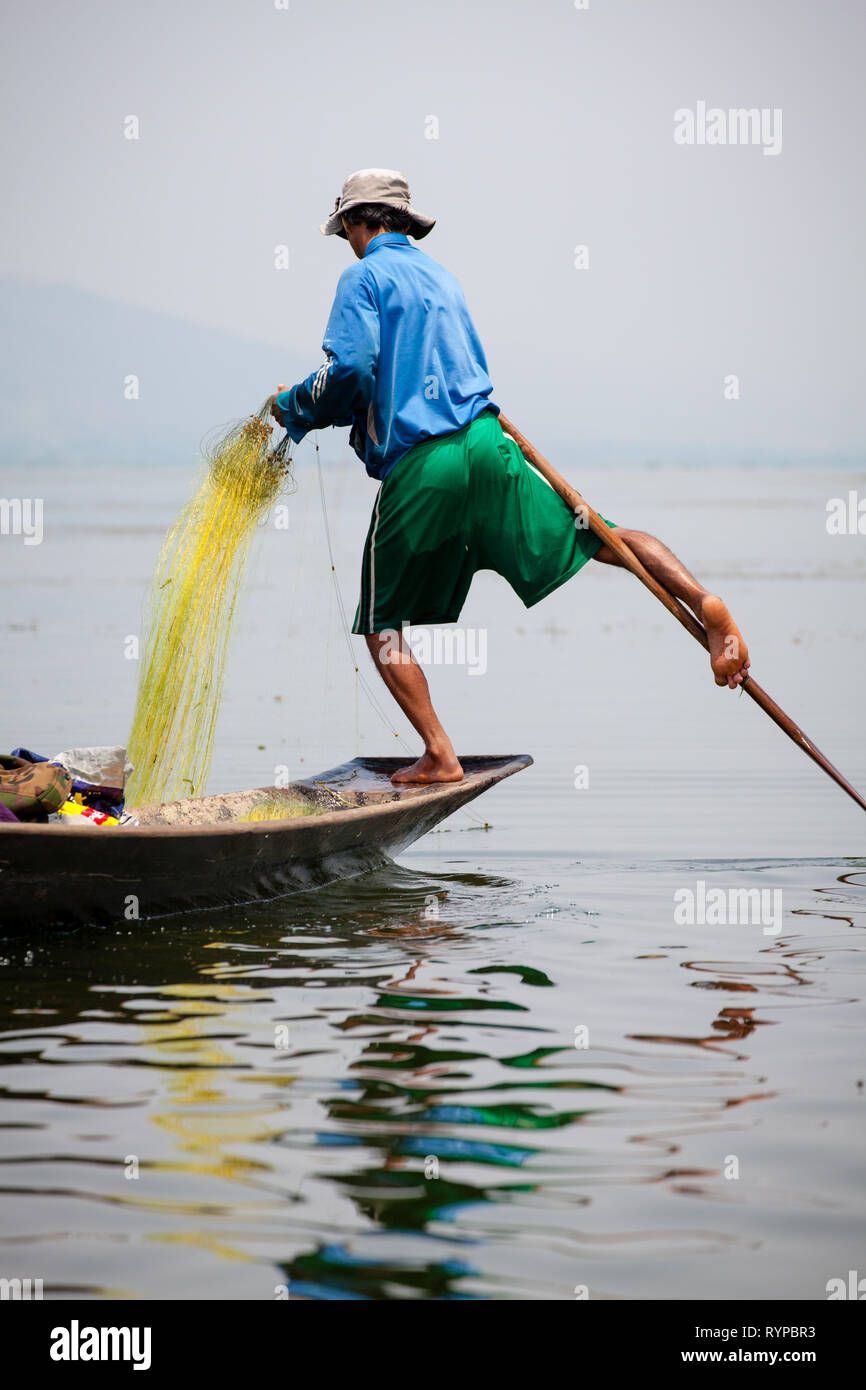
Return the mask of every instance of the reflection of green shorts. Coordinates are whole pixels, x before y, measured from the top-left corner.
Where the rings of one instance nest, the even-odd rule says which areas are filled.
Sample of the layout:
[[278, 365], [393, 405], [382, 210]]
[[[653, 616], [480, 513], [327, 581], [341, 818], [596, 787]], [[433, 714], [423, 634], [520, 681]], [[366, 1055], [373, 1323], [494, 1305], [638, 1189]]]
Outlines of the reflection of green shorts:
[[599, 550], [601, 542], [590, 530], [576, 528], [573, 512], [543, 478], [527, 464], [515, 442], [504, 435], [495, 412], [488, 409], [461, 430], [417, 444], [395, 466], [380, 486], [364, 550], [360, 601], [353, 626], [354, 633], [371, 633], [411, 625], [451, 623], [457, 621], [476, 571], [489, 568], [504, 577], [529, 608], [576, 573]]

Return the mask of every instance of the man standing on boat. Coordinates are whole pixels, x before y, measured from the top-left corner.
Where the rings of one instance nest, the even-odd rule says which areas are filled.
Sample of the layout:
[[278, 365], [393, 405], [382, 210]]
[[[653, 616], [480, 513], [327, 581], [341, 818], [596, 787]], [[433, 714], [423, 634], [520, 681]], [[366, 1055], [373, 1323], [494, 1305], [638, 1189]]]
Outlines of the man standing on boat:
[[[358, 261], [342, 273], [323, 342], [325, 362], [304, 381], [274, 395], [273, 414], [297, 443], [313, 428], [351, 426], [350, 443], [380, 485], [364, 550], [360, 599], [352, 630], [363, 635], [388, 688], [424, 743], [423, 756], [394, 775], [394, 782], [458, 781], [464, 773], [433, 708], [426, 678], [401, 635], [402, 627], [456, 623], [477, 569], [492, 569], [505, 577], [528, 608], [553, 591], [592, 559], [618, 567], [620, 557], [577, 520], [566, 503], [527, 462], [513, 439], [500, 427], [485, 355], [456, 278], [411, 243], [427, 236], [435, 222], [412, 208], [406, 178], [394, 170], [368, 169], [349, 175], [322, 232], [347, 239]], [[723, 601], [707, 591], [660, 541], [649, 535], [609, 524], [662, 586], [688, 605], [707, 631], [715, 683], [735, 688], [748, 676], [747, 648]]]

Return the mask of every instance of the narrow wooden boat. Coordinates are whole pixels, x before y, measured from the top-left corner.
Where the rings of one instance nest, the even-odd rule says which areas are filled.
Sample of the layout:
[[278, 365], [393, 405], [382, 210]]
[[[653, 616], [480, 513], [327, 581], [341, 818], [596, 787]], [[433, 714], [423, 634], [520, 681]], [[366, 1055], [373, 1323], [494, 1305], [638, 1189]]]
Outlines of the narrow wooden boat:
[[[395, 787], [389, 777], [406, 759], [362, 757], [284, 788], [266, 788], [130, 809], [140, 824], [111, 827], [0, 823], [0, 934], [85, 923], [102, 924], [280, 897], [380, 867], [430, 829], [496, 783], [531, 764], [529, 755], [463, 757], [464, 780], [453, 784]], [[287, 819], [243, 820], [258, 804], [277, 798], [307, 803], [311, 812]]]

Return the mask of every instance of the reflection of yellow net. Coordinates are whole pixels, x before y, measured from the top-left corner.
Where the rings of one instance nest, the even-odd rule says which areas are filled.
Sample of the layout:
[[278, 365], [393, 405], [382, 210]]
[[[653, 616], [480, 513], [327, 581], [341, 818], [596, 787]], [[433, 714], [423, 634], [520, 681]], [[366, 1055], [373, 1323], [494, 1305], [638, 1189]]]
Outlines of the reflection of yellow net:
[[129, 804], [144, 805], [201, 794], [208, 775], [233, 620], [255, 529], [285, 485], [289, 472], [288, 435], [272, 447], [268, 400], [258, 414], [234, 425], [203, 448], [208, 470], [197, 493], [186, 505], [165, 539], [154, 573], [145, 612], [140, 678], [128, 750], [134, 767], [125, 796]]

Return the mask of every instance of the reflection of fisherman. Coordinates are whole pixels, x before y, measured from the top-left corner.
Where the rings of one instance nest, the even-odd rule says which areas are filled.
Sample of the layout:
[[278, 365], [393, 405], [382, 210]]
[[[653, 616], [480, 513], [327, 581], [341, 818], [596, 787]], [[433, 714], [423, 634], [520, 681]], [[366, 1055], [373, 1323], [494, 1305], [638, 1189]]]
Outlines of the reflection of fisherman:
[[[617, 566], [620, 558], [587, 529], [578, 528], [568, 506], [525, 461], [515, 442], [500, 429], [484, 352], [456, 278], [409, 242], [426, 236], [435, 223], [412, 208], [406, 178], [393, 170], [369, 169], [350, 175], [322, 232], [347, 238], [359, 262], [342, 273], [324, 339], [325, 362], [303, 382], [274, 396], [273, 414], [297, 443], [313, 428], [351, 425], [350, 442], [380, 485], [364, 550], [360, 600], [352, 631], [363, 635], [389, 689], [425, 744], [423, 757], [394, 775], [396, 782], [458, 781], [464, 774], [433, 708], [426, 679], [402, 636], [403, 625], [436, 625], [457, 621], [476, 571], [490, 568], [505, 577], [528, 608], [553, 591], [592, 558]], [[616, 527], [635, 555], [666, 589], [689, 605], [706, 628], [715, 683], [735, 687], [746, 677], [749, 661], [745, 644], [724, 603], [701, 586], [668, 549], [652, 536]]]

